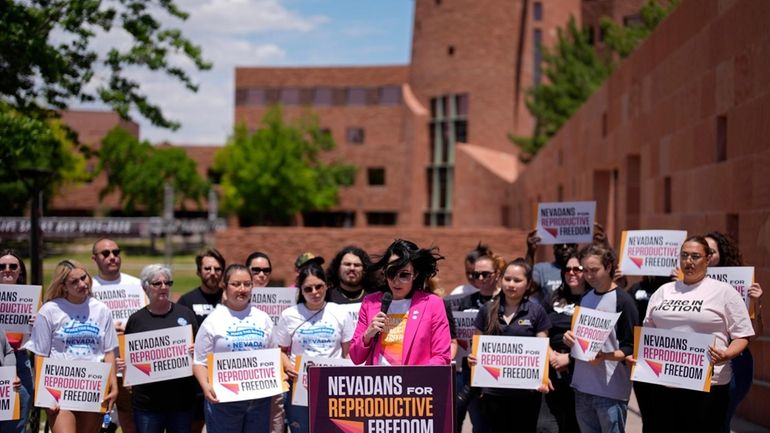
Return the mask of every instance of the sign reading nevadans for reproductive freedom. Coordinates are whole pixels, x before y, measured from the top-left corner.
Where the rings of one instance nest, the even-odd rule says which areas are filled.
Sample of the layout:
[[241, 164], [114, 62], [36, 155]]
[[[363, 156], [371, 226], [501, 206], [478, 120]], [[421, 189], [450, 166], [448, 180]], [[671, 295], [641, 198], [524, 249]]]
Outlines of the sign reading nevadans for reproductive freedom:
[[593, 239], [593, 228], [595, 217], [596, 201], [588, 202], [565, 202], [539, 203], [537, 211], [537, 236], [541, 238], [540, 244], [585, 243], [590, 243]]
[[708, 267], [707, 272], [708, 276], [714, 279], [731, 285], [742, 296], [748, 308], [750, 304], [750, 298], [748, 292], [749, 289], [754, 282], [754, 267], [743, 266], [741, 267]]
[[36, 315], [41, 305], [41, 286], [35, 285], [12, 285], [0, 284], [0, 330], [10, 333], [19, 333], [28, 334], [32, 331], [29, 323], [30, 319]]
[[104, 413], [107, 407], [102, 404], [107, 391], [108, 381], [112, 365], [108, 363], [37, 357], [35, 375], [35, 394], [34, 403], [35, 407], [53, 408], [57, 407], [67, 410]]
[[284, 392], [280, 349], [272, 348], [247, 351], [214, 353], [208, 353], [208, 366], [209, 382], [213, 387], [218, 400], [222, 402], [229, 402], [255, 399], [273, 396]]
[[456, 357], [458, 368], [462, 365], [460, 361], [470, 353], [473, 337], [475, 330], [474, 321], [479, 311], [468, 311], [466, 312], [453, 312], [452, 314], [454, 318], [458, 345], [457, 355]]
[[117, 284], [115, 285], [108, 285], [96, 286], [92, 288], [94, 297], [104, 303], [111, 310], [114, 322], [124, 324], [132, 314], [148, 304], [148, 299], [145, 292], [139, 284], [127, 284], [125, 285]]
[[269, 315], [275, 324], [277, 324], [281, 314], [284, 310], [297, 304], [297, 287], [253, 287], [251, 295], [251, 304], [255, 307]]
[[575, 341], [570, 354], [573, 358], [585, 361], [592, 361], [601, 350], [605, 342], [611, 333], [621, 313], [617, 313], [605, 312], [587, 308], [576, 307], [572, 319], [571, 329], [574, 335]]
[[501, 388], [536, 389], [548, 382], [548, 361], [549, 339], [544, 337], [519, 337], [474, 335], [473, 340], [472, 352], [476, 359], [476, 364], [471, 370], [471, 385], [478, 387]]
[[20, 401], [18, 391], [13, 390], [13, 382], [16, 376], [16, 368], [13, 366], [8, 366], [4, 367], [0, 367], [0, 421], [16, 420], [20, 418]]
[[350, 359], [334, 358], [308, 357], [297, 355], [295, 361], [295, 369], [298, 373], [297, 379], [293, 383], [291, 401], [293, 405], [302, 406], [308, 406], [308, 377], [307, 372], [310, 367], [337, 367], [341, 366], [354, 367], [355, 365]]
[[679, 256], [682, 245], [687, 236], [687, 232], [678, 230], [634, 230], [632, 231], [623, 231], [621, 241], [619, 264], [619, 269], [626, 275], [649, 276], [670, 276], [674, 270], [679, 269]]
[[186, 377], [192, 376], [192, 361], [193, 357], [189, 350], [193, 343], [192, 327], [188, 325], [174, 327], [151, 331], [123, 335], [119, 336], [119, 343], [120, 355], [127, 365], [123, 376], [125, 385], [136, 385]]
[[673, 387], [708, 392], [710, 391], [712, 370], [708, 353], [708, 346], [714, 342], [714, 335], [707, 334], [685, 333], [661, 329], [644, 327], [635, 327], [634, 334], [634, 356], [636, 363], [632, 368], [631, 380]]
[[309, 417], [310, 433], [450, 433], [454, 432], [453, 402], [455, 394], [453, 373], [450, 365], [437, 366], [364, 366], [355, 368], [345, 367], [311, 367], [308, 372], [309, 378]]

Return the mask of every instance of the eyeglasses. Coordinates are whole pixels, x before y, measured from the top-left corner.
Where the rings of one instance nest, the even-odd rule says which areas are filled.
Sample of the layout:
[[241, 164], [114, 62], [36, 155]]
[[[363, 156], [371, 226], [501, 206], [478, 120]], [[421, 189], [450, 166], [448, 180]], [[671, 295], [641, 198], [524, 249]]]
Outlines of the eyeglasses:
[[121, 250], [119, 249], [113, 249], [111, 250], [103, 250], [99, 252], [105, 259], [108, 258], [111, 254], [115, 256], [115, 257], [119, 257]]
[[487, 279], [494, 275], [494, 272], [488, 271], [484, 271], [478, 272], [474, 271], [468, 273], [468, 277], [471, 279], [476, 280], [483, 279]]
[[148, 283], [153, 287], [156, 288], [161, 288], [164, 284], [169, 287], [173, 287], [174, 282], [173, 280], [170, 280], [166, 281], [158, 281]]
[[6, 263], [0, 263], [0, 271], [5, 271], [3, 270], [9, 269], [12, 271], [16, 271], [19, 267], [20, 266], [16, 263], [4, 264]]
[[257, 275], [261, 273], [268, 275], [272, 272], [270, 267], [260, 268], [262, 267], [251, 267], [250, 269], [253, 275]]
[[577, 266], [573, 267], [565, 267], [564, 269], [565, 273], [571, 273], [569, 272], [576, 273], [583, 273], [584, 269], [583, 266]]
[[326, 288], [326, 284], [320, 283], [315, 285], [302, 287], [303, 294], [304, 293], [309, 294], [314, 292], [315, 291], [319, 291], [319, 292]]
[[221, 272], [222, 270], [222, 268], [220, 267], [208, 266], [204, 267], [202, 269], [207, 272]]
[[245, 287], [246, 288], [251, 288], [253, 284], [252, 281], [231, 281], [227, 284], [235, 288]]
[[705, 256], [702, 256], [704, 255], [698, 253], [694, 253], [690, 254], [691, 253], [682, 252], [679, 257], [681, 261], [685, 262], [689, 260], [693, 260], [691, 261], [696, 262]]
[[408, 283], [412, 281], [414, 274], [410, 272], [406, 271], [402, 271], [392, 276], [388, 276], [388, 279], [392, 281], [397, 281], [400, 283]]

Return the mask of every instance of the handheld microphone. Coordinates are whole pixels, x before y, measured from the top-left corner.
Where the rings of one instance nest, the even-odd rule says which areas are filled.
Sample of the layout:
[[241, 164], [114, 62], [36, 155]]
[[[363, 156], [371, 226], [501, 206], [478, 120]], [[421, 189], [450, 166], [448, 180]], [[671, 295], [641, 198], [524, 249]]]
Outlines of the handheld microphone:
[[393, 298], [393, 296], [391, 292], [387, 292], [383, 294], [381, 301], [381, 309], [380, 311], [387, 314], [388, 309], [392, 302]]

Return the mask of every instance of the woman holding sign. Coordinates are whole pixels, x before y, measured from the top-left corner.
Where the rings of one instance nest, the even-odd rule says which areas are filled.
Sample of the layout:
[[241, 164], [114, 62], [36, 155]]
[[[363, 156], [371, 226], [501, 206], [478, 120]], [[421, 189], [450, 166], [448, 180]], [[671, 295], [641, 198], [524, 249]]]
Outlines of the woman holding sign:
[[643, 326], [683, 332], [713, 335], [714, 343], [708, 350], [708, 356], [713, 366], [710, 391], [706, 392], [655, 385], [656, 410], [643, 412], [643, 423], [653, 431], [680, 431], [721, 432], [728, 408], [728, 389], [732, 374], [730, 360], [739, 355], [748, 345], [748, 340], [754, 333], [743, 298], [732, 287], [707, 276], [708, 263], [712, 254], [707, 240], [700, 236], [691, 236], [684, 241], [680, 253], [680, 268], [684, 276], [683, 280], [665, 284], [651, 297]]
[[[331, 358], [346, 358], [353, 333], [353, 325], [348, 313], [337, 304], [325, 301], [327, 284], [325, 272], [319, 264], [312, 262], [300, 268], [295, 285], [300, 289], [296, 305], [283, 311], [275, 330], [275, 342], [291, 359], [286, 359], [286, 371], [289, 377], [296, 380], [298, 373], [294, 367], [296, 356]], [[289, 404], [287, 408], [289, 427], [293, 433], [305, 433], [309, 432], [308, 417], [308, 407]]]
[[270, 431], [271, 423], [270, 415], [271, 405], [271, 397], [260, 399], [220, 403], [209, 379], [209, 375], [208, 354], [225, 352], [244, 351], [273, 347], [271, 337], [273, 329], [272, 319], [265, 313], [251, 306], [252, 275], [247, 267], [239, 264], [233, 264], [228, 266], [224, 273], [223, 280], [225, 288], [223, 293], [222, 302], [203, 322], [197, 334], [195, 348], [194, 373], [201, 387], [206, 400], [204, 410], [207, 433], [266, 433]]
[[[134, 420], [138, 433], [189, 433], [191, 428], [196, 389], [194, 377], [175, 379], [132, 386], [132, 396]], [[163, 264], [153, 264], [145, 267], [140, 274], [140, 283], [148, 297], [149, 304], [131, 315], [126, 324], [125, 335], [182, 326], [192, 326], [192, 336], [197, 332], [197, 318], [190, 309], [171, 302], [170, 296], [173, 283], [171, 270]], [[119, 370], [125, 370], [125, 362], [119, 358], [117, 362]], [[188, 349], [192, 353], [193, 345]]]
[[[481, 307], [474, 323], [476, 334], [521, 337], [547, 337], [551, 324], [543, 307], [529, 299], [527, 295], [533, 288], [532, 267], [526, 260], [520, 258], [511, 262], [505, 267], [501, 280], [501, 291], [490, 301]], [[539, 392], [525, 389], [483, 388], [481, 400], [482, 413], [486, 419], [490, 432], [498, 433], [510, 432], [513, 428], [526, 432], [535, 432], [542, 399], [540, 392], [546, 393], [553, 389], [549, 382], [548, 386], [541, 386]], [[474, 366], [477, 360], [471, 355], [468, 359], [469, 365]], [[515, 409], [517, 413], [516, 419], [512, 420], [510, 412]]]
[[[30, 339], [24, 347], [39, 356], [60, 359], [80, 361], [103, 362], [114, 365], [115, 353], [118, 343], [111, 312], [107, 306], [93, 297], [91, 290], [92, 279], [83, 265], [73, 260], [64, 260], [58, 264], [53, 276], [53, 281], [46, 291], [44, 304], [38, 313]], [[98, 432], [102, 418], [101, 413], [64, 410], [57, 407], [46, 410], [49, 424], [53, 433], [85, 433]], [[110, 372], [107, 394], [103, 400], [109, 411], [117, 396], [117, 380], [114, 368]]]
[[350, 358], [355, 364], [380, 365], [448, 365], [450, 361], [450, 349], [451, 339], [448, 320], [443, 300], [429, 291], [426, 281], [437, 273], [437, 260], [443, 258], [432, 249], [422, 249], [412, 242], [398, 239], [391, 244], [378, 262], [371, 265], [373, 272], [383, 271], [388, 284], [381, 292], [370, 294], [364, 298], [359, 314], [359, 318], [350, 349]]

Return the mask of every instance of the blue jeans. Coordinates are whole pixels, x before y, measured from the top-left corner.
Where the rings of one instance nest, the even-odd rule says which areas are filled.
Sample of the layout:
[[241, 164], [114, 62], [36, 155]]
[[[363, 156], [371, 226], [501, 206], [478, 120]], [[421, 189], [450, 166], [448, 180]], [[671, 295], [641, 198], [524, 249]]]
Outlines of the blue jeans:
[[20, 420], [0, 422], [0, 433], [24, 433], [26, 425], [29, 419], [29, 415], [32, 404], [32, 397], [34, 393], [31, 365], [27, 350], [19, 350], [15, 352], [16, 362], [16, 373], [21, 381], [21, 386], [19, 391], [20, 407]]
[[160, 412], [154, 411], [146, 411], [138, 408], [134, 408], [133, 413], [135, 425], [138, 433], [173, 433], [189, 433], [191, 430], [191, 426], [193, 418], [193, 410], [183, 411], [164, 411]]
[[291, 404], [290, 398], [286, 408], [287, 420], [291, 433], [309, 433], [309, 408], [306, 406], [299, 406]]
[[627, 413], [627, 402], [619, 400], [588, 394], [575, 390], [575, 407], [577, 420], [582, 433], [624, 433]]
[[[464, 420], [467, 413], [470, 417], [472, 425], [472, 433], [483, 433], [488, 431], [488, 427], [485, 419], [482, 415], [481, 402], [479, 398], [481, 392], [471, 393], [464, 399], [456, 398], [456, 432], [462, 431]], [[466, 364], [462, 371], [456, 373], [455, 390], [457, 395], [461, 392], [466, 384], [470, 384], [470, 368]]]
[[754, 359], [750, 351], [747, 347], [741, 354], [731, 360], [732, 376], [728, 392], [729, 398], [726, 415], [723, 427], [723, 432], [730, 433], [730, 423], [738, 406], [747, 395], [751, 387], [753, 380]]
[[271, 397], [261, 399], [224, 403], [212, 403], [206, 400], [204, 410], [206, 429], [208, 433], [269, 433], [271, 425], [270, 413], [271, 405]]

